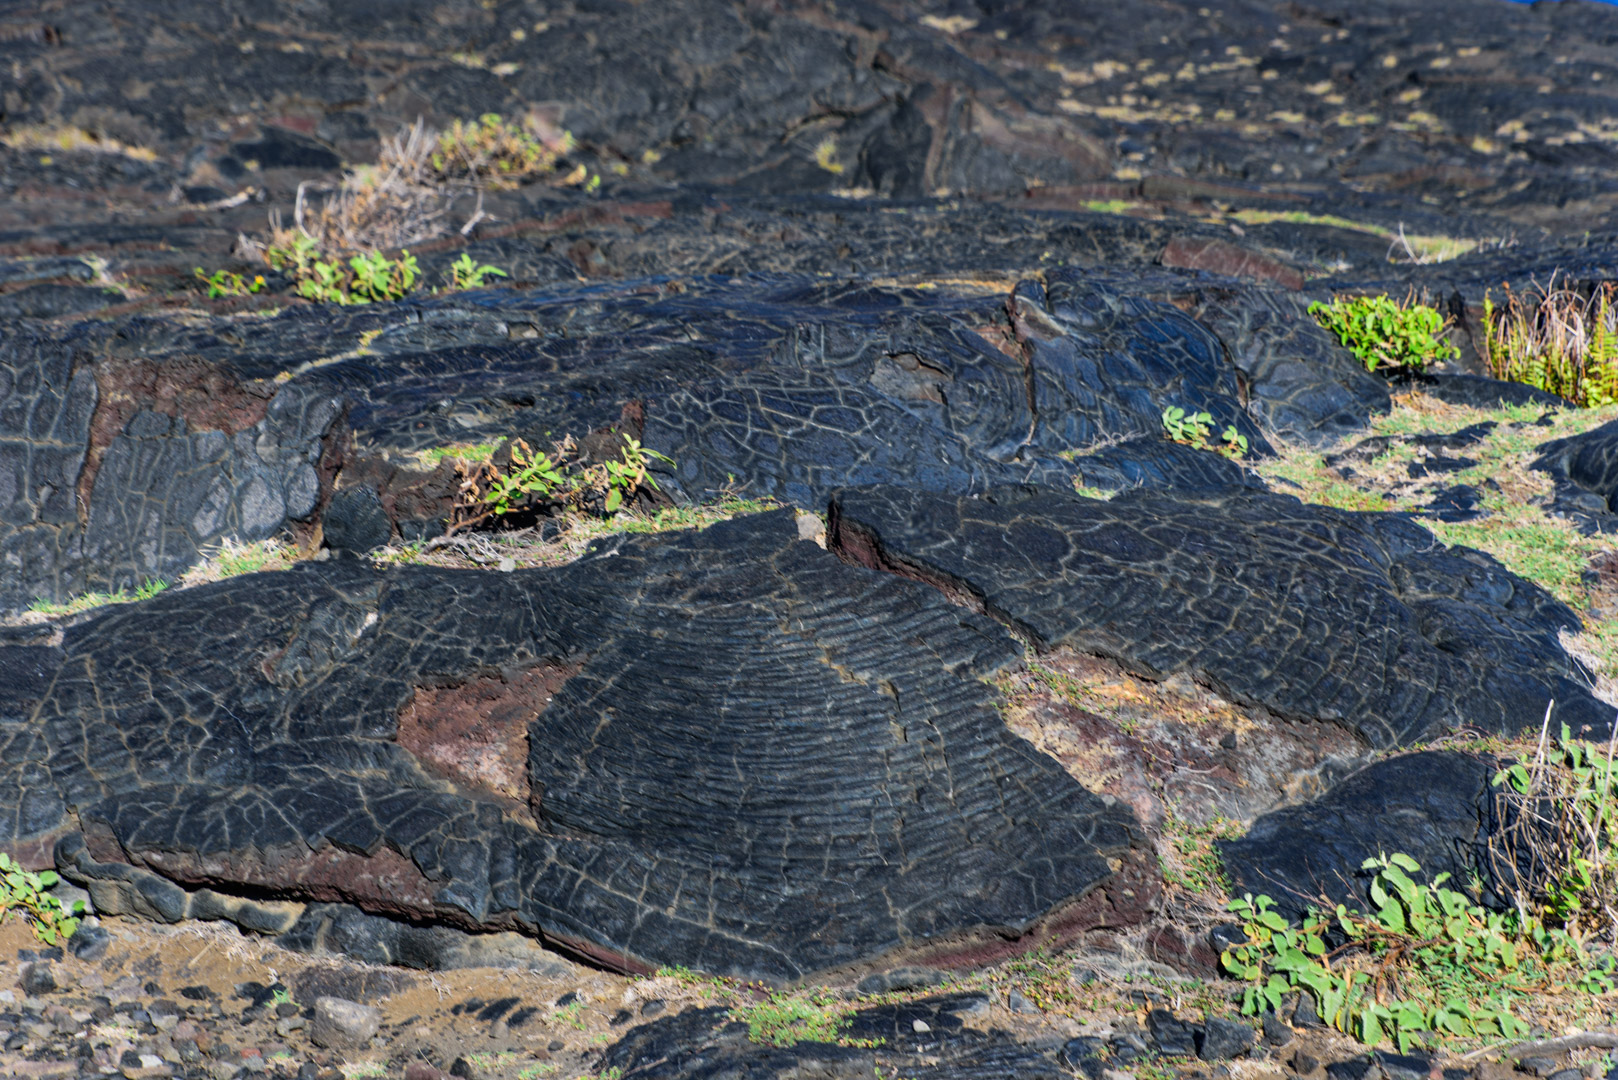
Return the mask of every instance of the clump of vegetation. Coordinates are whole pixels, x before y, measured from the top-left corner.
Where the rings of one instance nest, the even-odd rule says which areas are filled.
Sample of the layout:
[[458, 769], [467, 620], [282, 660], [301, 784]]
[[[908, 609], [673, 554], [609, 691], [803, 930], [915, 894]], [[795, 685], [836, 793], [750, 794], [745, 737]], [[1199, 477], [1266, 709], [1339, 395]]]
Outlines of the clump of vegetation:
[[1315, 908], [1295, 928], [1278, 912], [1270, 897], [1246, 895], [1230, 902], [1228, 909], [1241, 920], [1247, 941], [1226, 949], [1221, 961], [1232, 974], [1248, 983], [1242, 1002], [1245, 1015], [1279, 1008], [1284, 997], [1300, 988], [1314, 995], [1321, 1020], [1371, 1046], [1390, 1038], [1403, 1052], [1416, 1042], [1432, 1043], [1451, 1038], [1518, 1038], [1529, 1028], [1513, 1011], [1525, 1000], [1556, 986], [1575, 987], [1586, 995], [1612, 992], [1611, 963], [1594, 964], [1577, 939], [1563, 929], [1548, 927], [1533, 914], [1488, 911], [1463, 892], [1447, 887], [1448, 874], [1439, 874], [1428, 884], [1412, 878], [1421, 867], [1406, 854], [1368, 858], [1361, 868], [1374, 872], [1369, 895], [1377, 910], [1369, 915], [1340, 905], [1325, 913]]
[[1534, 912], [1582, 939], [1599, 937], [1618, 945], [1618, 792], [1618, 775], [1614, 761], [1615, 741], [1610, 740], [1604, 753], [1572, 737], [1566, 724], [1554, 744], [1548, 740], [1549, 707], [1534, 757], [1506, 766], [1494, 777], [1504, 827], [1489, 839], [1489, 862], [1493, 879], [1508, 892], [1522, 920]]
[[1483, 353], [1495, 378], [1523, 383], [1561, 396], [1583, 407], [1598, 407], [1618, 402], [1618, 287], [1606, 282], [1586, 296], [1571, 288], [1555, 288], [1554, 277], [1550, 286], [1520, 295], [1507, 290], [1505, 305], [1497, 307], [1490, 296], [1484, 300], [1485, 335]]
[[1173, 406], [1163, 410], [1162, 421], [1165, 433], [1170, 440], [1201, 450], [1212, 450], [1231, 460], [1239, 460], [1246, 454], [1249, 446], [1247, 438], [1239, 433], [1235, 425], [1227, 425], [1222, 433], [1218, 444], [1209, 443], [1213, 416], [1207, 412], [1188, 413], [1183, 407]]
[[731, 1018], [747, 1024], [751, 1042], [782, 1047], [789, 1047], [805, 1041], [869, 1047], [880, 1045], [876, 1039], [850, 1039], [845, 1035], [854, 1006], [824, 993], [798, 994], [776, 992], [768, 995], [764, 1000], [735, 1006], [730, 1011]]
[[256, 275], [250, 280], [239, 274], [220, 269], [211, 274], [206, 273], [202, 267], [195, 267], [195, 276], [208, 286], [208, 299], [213, 299], [223, 296], [245, 296], [257, 293], [265, 287], [265, 278], [261, 275]]
[[1239, 824], [1219, 816], [1199, 825], [1170, 814], [1164, 821], [1162, 837], [1173, 853], [1168, 859], [1160, 856], [1159, 861], [1166, 882], [1198, 895], [1222, 895], [1227, 887], [1226, 869], [1216, 842], [1239, 836], [1242, 830]]
[[0, 922], [13, 912], [20, 912], [28, 918], [37, 937], [47, 945], [55, 945], [71, 936], [79, 925], [79, 917], [84, 911], [83, 901], [76, 900], [68, 907], [48, 891], [60, 882], [59, 876], [54, 871], [46, 870], [37, 873], [26, 870], [8, 855], [0, 852]]
[[153, 579], [142, 584], [133, 590], [120, 589], [114, 592], [89, 592], [64, 603], [58, 603], [41, 599], [31, 603], [28, 611], [49, 616], [57, 616], [75, 614], [101, 606], [147, 600], [166, 588], [168, 583], [160, 579]]
[[550, 453], [535, 450], [524, 440], [516, 439], [484, 461], [456, 460], [461, 483], [447, 532], [453, 533], [520, 510], [538, 511], [554, 507], [574, 509], [598, 508], [602, 515], [612, 515], [643, 489], [659, 487], [647, 469], [655, 459], [673, 464], [672, 459], [641, 444], [636, 438], [621, 433], [617, 457], [586, 465], [580, 445], [570, 436], [555, 445]]
[[[149, 147], [132, 145], [105, 132], [97, 132], [74, 126], [15, 125], [0, 132], [0, 145], [19, 150], [58, 152], [86, 151], [96, 153], [115, 154], [146, 162], [157, 161], [157, 153]], [[41, 163], [50, 164], [52, 160], [48, 156]]]
[[488, 284], [487, 279], [491, 277], [508, 277], [506, 271], [489, 264], [478, 265], [469, 253], [463, 253], [450, 267], [449, 289], [453, 291], [481, 288]]
[[[535, 115], [520, 123], [509, 121], [495, 113], [486, 113], [474, 121], [455, 121], [449, 129], [438, 134], [429, 160], [434, 175], [443, 180], [461, 180], [493, 187], [512, 187], [556, 173], [566, 155], [577, 146], [570, 132], [545, 124]], [[573, 171], [579, 174], [574, 183], [586, 183], [587, 173], [582, 165]]]
[[1336, 334], [1342, 344], [1353, 352], [1370, 372], [1386, 369], [1420, 372], [1432, 362], [1457, 357], [1460, 350], [1441, 336], [1448, 322], [1437, 310], [1409, 299], [1401, 304], [1382, 294], [1375, 297], [1339, 298], [1328, 304], [1317, 301], [1310, 304], [1308, 310], [1324, 328]]
[[379, 252], [354, 255], [346, 259], [321, 257], [316, 239], [307, 235], [291, 236], [289, 247], [271, 246], [265, 252], [266, 262], [276, 271], [285, 271], [293, 277], [297, 294], [308, 300], [346, 305], [403, 299], [414, 286], [420, 273], [416, 259], [406, 249], [398, 259], [390, 259]]

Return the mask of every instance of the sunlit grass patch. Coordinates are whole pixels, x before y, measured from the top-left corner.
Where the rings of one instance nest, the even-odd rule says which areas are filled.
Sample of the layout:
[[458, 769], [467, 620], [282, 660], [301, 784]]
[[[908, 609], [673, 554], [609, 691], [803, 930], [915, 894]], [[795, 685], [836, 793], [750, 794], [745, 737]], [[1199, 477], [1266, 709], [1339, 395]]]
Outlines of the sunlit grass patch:
[[[1227, 217], [1243, 224], [1259, 225], [1277, 222], [1338, 228], [1365, 233], [1388, 241], [1390, 245], [1389, 261], [1412, 261], [1420, 263], [1436, 263], [1450, 260], [1477, 249], [1481, 242], [1477, 240], [1435, 235], [1412, 235], [1396, 229], [1328, 214], [1318, 214], [1302, 211], [1272, 211], [1253, 209], [1243, 209], [1229, 212]], [[1402, 260], [1396, 257], [1401, 254], [1406, 257]]]
[[149, 599], [166, 588], [168, 583], [160, 579], [154, 579], [144, 583], [133, 590], [122, 589], [112, 592], [90, 592], [61, 603], [40, 599], [31, 604], [28, 609], [32, 613], [49, 616], [59, 616], [75, 614], [103, 606], [135, 602]]
[[278, 539], [270, 539], [245, 543], [228, 539], [224, 541], [202, 562], [188, 570], [181, 579], [180, 585], [191, 586], [256, 572], [288, 569], [299, 557], [294, 549]]

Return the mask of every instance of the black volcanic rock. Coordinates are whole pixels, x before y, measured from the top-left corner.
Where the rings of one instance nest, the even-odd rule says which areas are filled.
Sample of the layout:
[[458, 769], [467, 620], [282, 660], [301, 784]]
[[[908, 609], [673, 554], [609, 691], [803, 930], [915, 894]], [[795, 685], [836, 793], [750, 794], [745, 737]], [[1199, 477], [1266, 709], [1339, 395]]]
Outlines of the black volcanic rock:
[[1421, 867], [1422, 881], [1447, 872], [1458, 882], [1466, 882], [1474, 869], [1490, 880], [1485, 846], [1498, 818], [1490, 782], [1498, 764], [1456, 751], [1426, 751], [1375, 762], [1340, 781], [1319, 798], [1262, 815], [1242, 838], [1219, 843], [1234, 894], [1269, 895], [1288, 918], [1300, 917], [1311, 905], [1328, 908], [1336, 902], [1371, 911], [1368, 890], [1372, 874], [1360, 868], [1365, 859], [1398, 852], [1413, 857]]
[[[718, 1080], [723, 1077], [776, 1078], [810, 1076], [834, 1078], [869, 1076], [878, 1060], [885, 1071], [922, 1080], [1064, 1080], [1072, 1074], [1048, 1050], [1023, 1044], [1001, 1030], [984, 1031], [964, 1025], [958, 1013], [984, 1004], [980, 995], [963, 994], [863, 1009], [852, 1014], [842, 1034], [844, 1045], [806, 1040], [785, 1048], [749, 1041], [747, 1024], [729, 1020], [726, 1009], [693, 1009], [631, 1029], [603, 1054], [603, 1067], [650, 1080]], [[875, 1040], [876, 1051], [859, 1044]]]
[[1545, 442], [1532, 467], [1549, 474], [1555, 483], [1552, 510], [1567, 517], [1587, 533], [1618, 532], [1618, 513], [1614, 513], [1614, 500], [1618, 495], [1618, 421], [1611, 421], [1583, 434]]
[[1260, 484], [1236, 465], [1163, 440], [1161, 414], [1171, 404], [1212, 413], [1217, 428], [1236, 426], [1257, 456], [1270, 448], [1246, 412], [1219, 339], [1172, 305], [1143, 295], [1166, 282], [1056, 270], [1017, 288], [1008, 320], [1002, 296], [788, 278], [752, 278], [500, 294], [359, 311], [303, 308], [226, 330], [149, 321], [113, 336], [106, 327], [77, 327], [54, 338], [23, 329], [0, 342], [16, 398], [0, 419], [0, 475], [18, 495], [0, 529], [0, 550], [20, 568], [0, 585], [0, 603], [8, 606], [175, 577], [221, 540], [253, 541], [287, 530], [306, 535], [324, 518], [330, 547], [366, 551], [398, 532], [441, 530], [450, 484], [436, 502], [403, 496], [395, 459], [446, 445], [524, 437], [540, 447], [566, 433], [580, 437], [632, 414], [646, 445], [674, 459], [655, 468], [667, 496], [696, 501], [733, 487], [815, 509], [845, 483], [901, 483], [939, 492], [973, 492], [1013, 483], [1218, 487]]
[[1041, 649], [1064, 645], [1111, 658], [1149, 679], [1183, 672], [1207, 681], [1233, 700], [1264, 707], [1285, 718], [1340, 723], [1376, 747], [1401, 746], [1461, 726], [1508, 734], [1538, 725], [1550, 698], [1576, 733], [1606, 731], [1611, 712], [1576, 678], [1581, 669], [1559, 646], [1558, 631], [1580, 626], [1575, 614], [1543, 590], [1474, 550], [1445, 547], [1420, 527], [1392, 515], [1361, 514], [1304, 504], [1291, 497], [1236, 489], [1209, 492], [1131, 491], [1106, 502], [1026, 489], [987, 499], [933, 495], [892, 488], [846, 490], [832, 503], [832, 543], [849, 558], [929, 581], [1003, 620]]
[[[564, 569], [495, 574], [408, 567], [386, 572], [342, 559], [162, 595], [66, 629], [50, 689], [24, 688], [33, 720], [0, 726], [7, 848], [35, 846], [69, 826], [63, 803], [85, 827], [91, 860], [129, 860], [181, 882], [354, 903], [373, 912], [476, 928], [523, 928], [609, 963], [686, 964], [715, 972], [783, 979], [948, 939], [988, 928], [1016, 936], [1055, 910], [1073, 926], [1098, 919], [1119, 859], [1137, 906], [1150, 903], [1138, 829], [1129, 810], [1092, 795], [1002, 725], [983, 677], [1016, 654], [1006, 632], [917, 584], [851, 567], [799, 538], [785, 510], [681, 534], [611, 540]], [[17, 716], [10, 685], [0, 689], [0, 717]]]

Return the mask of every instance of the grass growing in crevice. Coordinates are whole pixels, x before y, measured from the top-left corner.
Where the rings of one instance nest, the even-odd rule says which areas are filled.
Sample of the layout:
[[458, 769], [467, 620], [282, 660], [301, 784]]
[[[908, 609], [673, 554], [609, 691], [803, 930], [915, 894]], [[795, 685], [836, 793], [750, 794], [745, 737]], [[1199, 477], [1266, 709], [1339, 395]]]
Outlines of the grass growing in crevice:
[[135, 602], [149, 599], [168, 587], [168, 583], [160, 579], [151, 579], [133, 590], [121, 589], [111, 592], [90, 592], [61, 603], [40, 599], [31, 604], [28, 609], [31, 613], [53, 617], [76, 614], [103, 606]]
[[663, 508], [649, 514], [629, 510], [606, 519], [571, 512], [554, 520], [560, 531], [545, 539], [538, 527], [496, 532], [470, 532], [457, 535], [448, 542], [429, 550], [425, 540], [392, 545], [373, 553], [372, 558], [385, 565], [418, 564], [468, 568], [530, 568], [562, 565], [577, 560], [594, 540], [617, 534], [657, 533], [705, 527], [738, 516], [779, 508], [773, 500], [729, 496], [710, 504]]
[[226, 539], [202, 562], [188, 570], [178, 584], [188, 587], [252, 573], [289, 569], [298, 558], [297, 551], [282, 541], [273, 538], [250, 543]]

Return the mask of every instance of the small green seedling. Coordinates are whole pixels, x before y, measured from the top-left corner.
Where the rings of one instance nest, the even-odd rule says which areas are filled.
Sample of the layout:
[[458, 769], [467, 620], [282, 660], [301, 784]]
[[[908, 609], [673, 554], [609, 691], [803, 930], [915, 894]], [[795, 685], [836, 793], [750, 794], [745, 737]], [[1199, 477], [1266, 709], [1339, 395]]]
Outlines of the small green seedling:
[[219, 269], [209, 276], [202, 267], [195, 267], [195, 276], [208, 286], [208, 298], [212, 299], [224, 296], [244, 296], [260, 292], [266, 285], [263, 275], [255, 275], [250, 281], [242, 275]]
[[1201, 450], [1212, 450], [1231, 460], [1238, 460], [1247, 453], [1249, 446], [1247, 438], [1241, 434], [1234, 425], [1227, 425], [1221, 434], [1219, 445], [1209, 443], [1213, 416], [1206, 411], [1191, 413], [1179, 406], [1171, 406], [1163, 411], [1162, 420], [1166, 435], [1173, 441]]
[[451, 279], [449, 288], [456, 291], [485, 287], [487, 277], [494, 276], [504, 278], [509, 276], [504, 270], [489, 264], [477, 265], [469, 253], [463, 253], [450, 267]]

